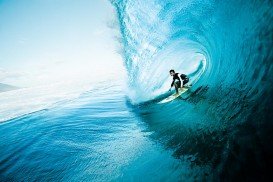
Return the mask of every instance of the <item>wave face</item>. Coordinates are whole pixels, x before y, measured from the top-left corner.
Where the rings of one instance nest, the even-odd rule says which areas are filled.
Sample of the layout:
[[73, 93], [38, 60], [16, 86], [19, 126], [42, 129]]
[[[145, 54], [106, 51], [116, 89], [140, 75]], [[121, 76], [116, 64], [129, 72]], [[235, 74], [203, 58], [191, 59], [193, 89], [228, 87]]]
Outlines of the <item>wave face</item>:
[[[156, 104], [146, 105], [138, 105], [135, 112], [147, 122], [155, 132], [155, 138], [163, 143], [166, 147], [174, 149], [174, 153], [177, 158], [183, 159], [187, 156], [192, 156], [197, 166], [205, 166], [211, 169], [213, 178], [235, 178], [252, 179], [263, 174], [265, 176], [270, 174], [268, 170], [273, 163], [272, 131], [273, 111], [273, 86], [273, 53], [272, 49], [273, 45], [273, 1], [250, 0], [246, 1], [240, 0], [220, 1], [214, 0], [151, 0], [147, 1], [141, 0], [113, 0], [112, 4], [116, 7], [124, 48], [123, 54], [129, 79], [129, 95], [131, 102], [135, 104], [151, 100], [166, 91], [170, 85], [170, 79], [167, 72], [172, 69], [192, 75], [196, 72], [203, 74], [195, 78], [195, 82], [187, 99], [183, 101], [175, 101], [166, 105], [160, 106]], [[203, 176], [208, 176], [208, 172], [204, 172]]]

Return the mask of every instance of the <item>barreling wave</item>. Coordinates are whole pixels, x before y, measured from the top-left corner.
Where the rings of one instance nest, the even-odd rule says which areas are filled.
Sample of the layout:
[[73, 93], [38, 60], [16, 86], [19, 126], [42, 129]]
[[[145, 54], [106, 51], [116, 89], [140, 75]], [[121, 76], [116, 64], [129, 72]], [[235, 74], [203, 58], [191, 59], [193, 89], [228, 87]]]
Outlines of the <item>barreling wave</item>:
[[[146, 115], [141, 114], [152, 126], [156, 119], [161, 127], [152, 127], [160, 141], [163, 137], [167, 147], [175, 148], [175, 154], [180, 157], [187, 155], [198, 156], [196, 160], [198, 164], [211, 165], [212, 169], [216, 169], [218, 176], [238, 177], [239, 173], [245, 178], [256, 175], [263, 169], [266, 174], [268, 165], [273, 163], [261, 161], [261, 157], [273, 159], [273, 148], [268, 146], [267, 142], [273, 138], [272, 131], [273, 110], [272, 101], [273, 66], [272, 62], [273, 54], [273, 23], [272, 1], [268, 0], [234, 0], [228, 1], [206, 0], [148, 0], [111, 0], [117, 11], [124, 48], [123, 56], [128, 74], [129, 96], [132, 103], [138, 103], [150, 100], [165, 92], [171, 83], [167, 73], [171, 69], [191, 75], [194, 81], [190, 96], [182, 102], [178, 100], [165, 106], [146, 106], [137, 111]], [[200, 152], [200, 146], [208, 153]], [[147, 113], [152, 113], [148, 118]], [[236, 166], [235, 170], [232, 166]]]

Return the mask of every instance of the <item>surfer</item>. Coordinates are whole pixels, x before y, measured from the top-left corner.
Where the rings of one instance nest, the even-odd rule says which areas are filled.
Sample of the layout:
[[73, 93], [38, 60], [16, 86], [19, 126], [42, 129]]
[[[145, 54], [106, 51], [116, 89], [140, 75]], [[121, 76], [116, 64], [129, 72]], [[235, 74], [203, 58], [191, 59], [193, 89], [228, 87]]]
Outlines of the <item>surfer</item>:
[[183, 87], [185, 84], [189, 82], [189, 79], [187, 75], [183, 74], [179, 75], [179, 73], [175, 73], [175, 71], [173, 70], [168, 71], [170, 72], [170, 74], [173, 78], [172, 85], [171, 83], [171, 88], [168, 90], [171, 91], [171, 89], [174, 85], [175, 87], [176, 92], [178, 95], [178, 89]]

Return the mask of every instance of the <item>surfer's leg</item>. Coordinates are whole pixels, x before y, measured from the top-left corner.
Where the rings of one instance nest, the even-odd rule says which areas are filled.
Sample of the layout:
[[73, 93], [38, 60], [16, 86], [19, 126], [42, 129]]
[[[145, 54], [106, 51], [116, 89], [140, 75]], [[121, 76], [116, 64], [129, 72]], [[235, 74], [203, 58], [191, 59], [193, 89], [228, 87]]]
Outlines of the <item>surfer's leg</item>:
[[174, 83], [174, 84], [177, 95], [178, 94], [178, 90], [181, 86], [181, 82], [179, 81], [177, 82]]
[[186, 83], [187, 84], [189, 81], [189, 79], [185, 79], [184, 81], [183, 79], [183, 85], [184, 87]]
[[176, 92], [177, 94], [178, 92], [178, 87], [176, 81], [174, 84]]

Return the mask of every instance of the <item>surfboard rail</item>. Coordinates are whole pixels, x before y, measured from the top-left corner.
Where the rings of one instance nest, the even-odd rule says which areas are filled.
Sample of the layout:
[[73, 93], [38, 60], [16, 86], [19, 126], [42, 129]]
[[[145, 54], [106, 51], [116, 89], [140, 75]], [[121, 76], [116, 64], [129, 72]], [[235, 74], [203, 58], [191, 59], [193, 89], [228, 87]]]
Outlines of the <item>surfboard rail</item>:
[[170, 102], [174, 100], [179, 97], [188, 90], [189, 90], [190, 87], [182, 87], [184, 88], [180, 88], [178, 94], [176, 93], [173, 94], [159, 102], [159, 104], [162, 104]]

